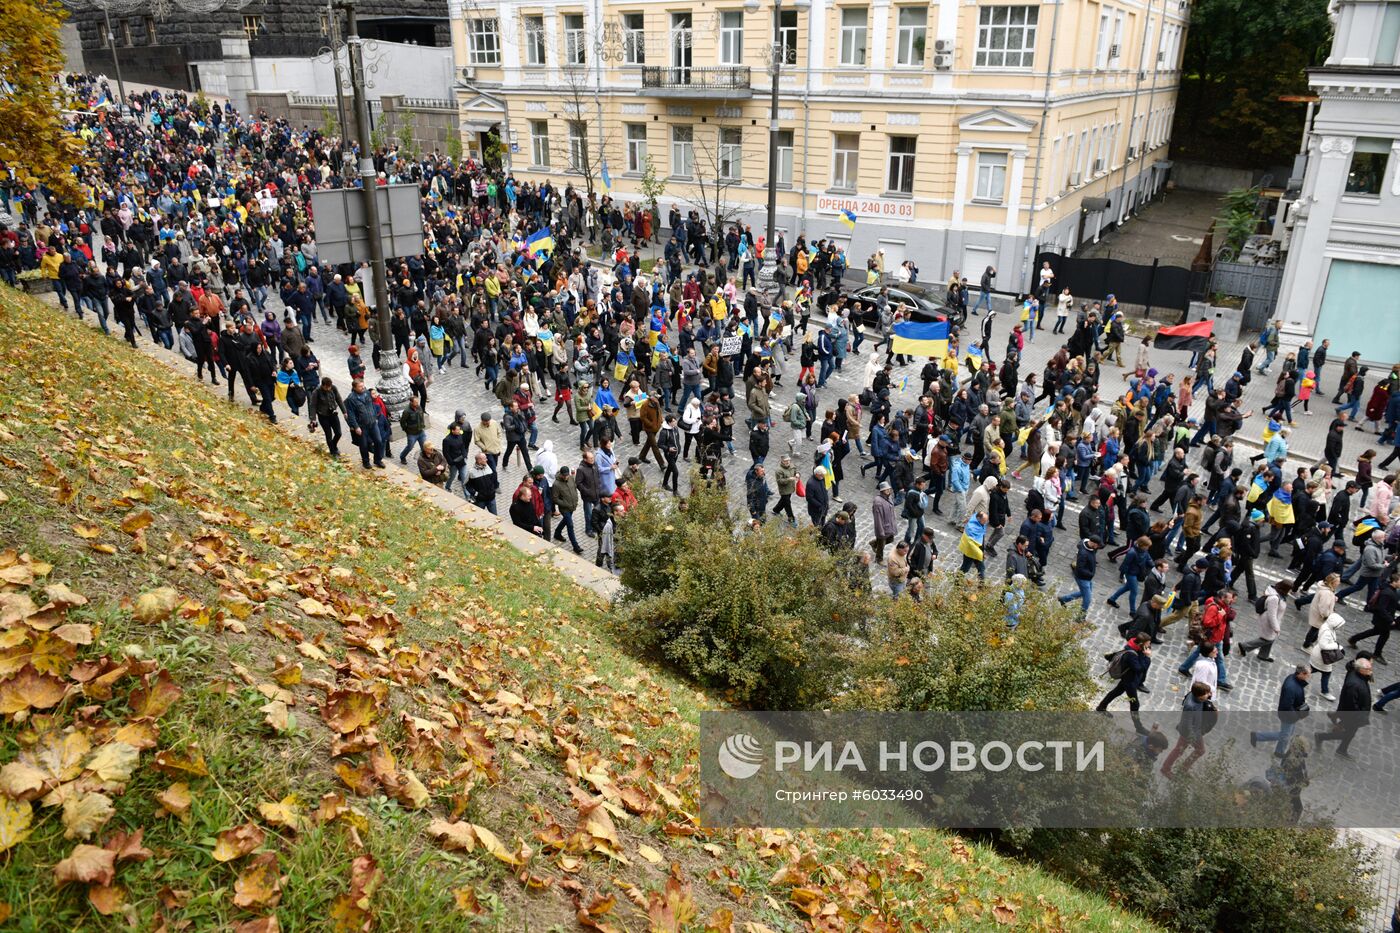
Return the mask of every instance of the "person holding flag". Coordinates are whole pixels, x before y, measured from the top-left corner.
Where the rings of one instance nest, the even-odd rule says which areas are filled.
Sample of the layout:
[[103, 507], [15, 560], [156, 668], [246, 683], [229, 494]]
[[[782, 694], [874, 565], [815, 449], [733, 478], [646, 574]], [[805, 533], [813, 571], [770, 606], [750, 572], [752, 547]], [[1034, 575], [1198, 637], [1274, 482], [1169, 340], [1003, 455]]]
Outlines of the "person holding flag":
[[965, 574], [971, 569], [976, 568], [980, 580], [985, 579], [984, 545], [989, 515], [984, 511], [978, 511], [967, 520], [958, 547], [963, 557], [959, 572]]

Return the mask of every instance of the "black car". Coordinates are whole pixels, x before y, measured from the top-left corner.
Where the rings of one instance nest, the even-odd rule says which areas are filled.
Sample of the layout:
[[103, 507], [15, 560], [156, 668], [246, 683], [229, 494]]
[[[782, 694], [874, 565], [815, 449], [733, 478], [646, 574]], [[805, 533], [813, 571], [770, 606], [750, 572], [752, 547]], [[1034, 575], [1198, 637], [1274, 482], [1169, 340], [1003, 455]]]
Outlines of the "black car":
[[[888, 286], [888, 296], [892, 309], [903, 309], [909, 319], [922, 322], [937, 321], [948, 319], [955, 326], [962, 326], [966, 316], [965, 312], [945, 304], [943, 290], [918, 283], [896, 283]], [[882, 285], [867, 285], [855, 290], [851, 296], [860, 309], [866, 327], [879, 328], [878, 299]]]

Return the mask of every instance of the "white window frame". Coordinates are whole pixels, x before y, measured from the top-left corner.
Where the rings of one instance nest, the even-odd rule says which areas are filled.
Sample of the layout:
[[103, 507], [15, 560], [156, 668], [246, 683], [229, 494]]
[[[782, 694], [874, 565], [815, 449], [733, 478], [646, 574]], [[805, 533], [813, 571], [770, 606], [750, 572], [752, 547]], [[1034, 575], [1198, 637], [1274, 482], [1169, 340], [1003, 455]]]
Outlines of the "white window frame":
[[[917, 167], [917, 136], [901, 135], [888, 136], [886, 175], [886, 192], [894, 194], [912, 195], [915, 183], [915, 175]], [[896, 141], [911, 140], [914, 145], [914, 152], [895, 152]], [[907, 180], [907, 191], [903, 183]]]
[[582, 120], [568, 120], [567, 125], [568, 153], [568, 171], [579, 174], [586, 173], [588, 159], [588, 130], [587, 123]]
[[[987, 5], [979, 8], [977, 42], [974, 60], [974, 67], [1018, 70], [1032, 70], [1035, 57], [1039, 7], [1026, 5]], [[1018, 43], [1012, 47], [1011, 40], [1014, 36]]]
[[738, 181], [742, 179], [743, 157], [742, 147], [743, 137], [742, 129], [738, 127], [718, 127], [717, 131], [718, 147], [718, 173], [720, 181]]
[[501, 49], [499, 21], [493, 16], [468, 19], [469, 63], [475, 66], [499, 65], [501, 61]]
[[[623, 44], [624, 62], [629, 65], [641, 65], [646, 63], [645, 46], [645, 14], [641, 12], [628, 12], [621, 14], [623, 26]], [[637, 22], [641, 22], [640, 27], [632, 24]]]
[[525, 62], [528, 67], [547, 67], [548, 60], [546, 30], [543, 16], [537, 15], [532, 16], [528, 15], [523, 18], [523, 29], [525, 41]]
[[1124, 33], [1126, 14], [1124, 10], [1117, 10], [1114, 14], [1112, 36], [1110, 44], [1108, 66], [1111, 70], [1121, 67], [1125, 50], [1122, 45]]
[[775, 183], [781, 186], [789, 186], [793, 185], [794, 151], [794, 145], [795, 135], [793, 130], [779, 130], [777, 136], [777, 170]]
[[531, 166], [537, 168], [548, 170], [550, 166], [550, 139], [548, 121], [544, 120], [530, 120], [529, 126], [531, 149]]
[[742, 10], [723, 10], [718, 13], [719, 26], [718, 47], [718, 64], [726, 66], [736, 66], [743, 64], [744, 30], [743, 26], [744, 14]]
[[647, 123], [626, 123], [625, 127], [627, 154], [627, 168], [629, 172], [640, 174], [645, 170], [647, 151]]
[[681, 124], [671, 126], [671, 176], [678, 178], [693, 178], [695, 171], [694, 126]]
[[972, 200], [988, 203], [1001, 204], [1005, 203], [1010, 161], [1010, 153], [1005, 150], [976, 150], [975, 155], [974, 195]]
[[585, 36], [586, 22], [583, 13], [570, 13], [563, 16], [565, 43], [565, 54], [564, 63], [566, 67], [581, 67], [587, 65], [587, 53]]
[[[834, 133], [832, 145], [832, 174], [831, 185], [833, 189], [843, 191], [857, 191], [859, 181], [860, 133]], [[843, 141], [852, 145], [842, 146]]]
[[[869, 36], [869, 9], [865, 7], [840, 7], [840, 41], [839, 64], [844, 67], [865, 67], [867, 63]], [[858, 13], [860, 21], [855, 23], [855, 17]]]
[[798, 12], [794, 9], [781, 9], [779, 13], [779, 21], [775, 38], [783, 52], [783, 65], [795, 65], [797, 61], [798, 35]]
[[[928, 7], [902, 6], [897, 8], [896, 16], [897, 28], [897, 51], [895, 63], [897, 67], [920, 68], [925, 64], [927, 45]], [[922, 17], [922, 21], [917, 23], [904, 23], [905, 14], [916, 14]]]
[[1112, 23], [1112, 10], [1106, 6], [1100, 9], [1094, 64], [1095, 69], [1103, 69], [1107, 67], [1110, 35]]

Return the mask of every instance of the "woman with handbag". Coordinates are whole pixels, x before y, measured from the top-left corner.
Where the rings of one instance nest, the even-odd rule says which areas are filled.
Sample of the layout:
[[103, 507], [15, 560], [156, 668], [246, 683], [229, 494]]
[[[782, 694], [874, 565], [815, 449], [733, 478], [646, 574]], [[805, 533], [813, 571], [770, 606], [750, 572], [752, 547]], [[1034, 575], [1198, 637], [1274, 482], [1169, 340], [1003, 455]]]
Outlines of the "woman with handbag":
[[1337, 633], [1345, 623], [1345, 619], [1338, 613], [1332, 612], [1322, 623], [1318, 631], [1318, 637], [1311, 649], [1309, 659], [1312, 670], [1322, 675], [1320, 685], [1322, 699], [1334, 702], [1335, 698], [1329, 691], [1330, 676], [1335, 664], [1344, 660], [1345, 652], [1341, 647]]

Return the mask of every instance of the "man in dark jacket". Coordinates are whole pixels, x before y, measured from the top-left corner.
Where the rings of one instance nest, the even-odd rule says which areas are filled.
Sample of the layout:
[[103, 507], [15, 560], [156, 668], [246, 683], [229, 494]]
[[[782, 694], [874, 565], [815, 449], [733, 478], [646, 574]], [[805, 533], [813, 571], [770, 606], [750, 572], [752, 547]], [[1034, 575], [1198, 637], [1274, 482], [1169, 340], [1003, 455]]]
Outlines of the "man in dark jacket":
[[1284, 681], [1281, 687], [1277, 708], [1281, 729], [1269, 732], [1250, 732], [1251, 747], [1256, 746], [1260, 742], [1276, 741], [1274, 756], [1282, 759], [1297, 725], [1308, 714], [1307, 693], [1311, 670], [1308, 664], [1300, 664]]
[[809, 516], [814, 527], [822, 528], [826, 522], [826, 516], [829, 509], [829, 491], [825, 484], [825, 468], [818, 466], [806, 482], [806, 497]]
[[260, 402], [260, 410], [274, 425], [277, 421], [273, 405], [276, 366], [271, 352], [264, 343], [259, 342], [243, 365], [247, 381], [256, 387]]
[[466, 490], [472, 503], [494, 515], [497, 514], [496, 499], [499, 483], [497, 474], [484, 453], [478, 452], [475, 456], [473, 464], [467, 473], [465, 483]]
[[[1371, 628], [1350, 637], [1347, 642], [1354, 648], [1361, 639], [1374, 636], [1379, 636], [1374, 647], [1373, 662], [1381, 664], [1389, 664], [1382, 653], [1396, 619], [1397, 605], [1400, 601], [1400, 576], [1392, 575], [1382, 583], [1368, 602], [1367, 607], [1371, 614]], [[1337, 598], [1340, 603], [1340, 593]]]
[[1096, 708], [1100, 711], [1106, 711], [1113, 700], [1125, 694], [1129, 697], [1131, 711], [1136, 725], [1140, 703], [1138, 695], [1145, 683], [1151, 664], [1150, 638], [1143, 635], [1138, 635], [1129, 640], [1121, 650], [1123, 654], [1118, 665], [1122, 669], [1117, 683], [1099, 703]]
[[593, 511], [600, 500], [600, 480], [594, 452], [587, 448], [583, 453], [581, 461], [574, 475], [575, 484], [584, 512], [584, 526], [585, 534], [590, 537], [594, 537], [593, 522]]
[[309, 431], [313, 432], [319, 423], [325, 436], [328, 451], [333, 458], [339, 458], [338, 443], [342, 436], [340, 415], [345, 412], [345, 405], [338, 391], [330, 377], [323, 377], [321, 383], [311, 394], [308, 407], [309, 422]]
[[1093, 581], [1097, 568], [1097, 552], [1102, 546], [1102, 541], [1097, 536], [1081, 540], [1073, 567], [1073, 576], [1077, 586], [1077, 591], [1059, 596], [1061, 606], [1076, 599], [1081, 600], [1081, 612], [1086, 615], [1092, 603], [1092, 593]]
[[1260, 528], [1266, 516], [1261, 510], [1252, 510], [1248, 521], [1236, 527], [1231, 537], [1233, 548], [1233, 567], [1231, 585], [1242, 576], [1246, 579], [1248, 599], [1252, 602], [1257, 598], [1257, 586], [1254, 571], [1254, 563], [1260, 552]]
[[418, 397], [414, 395], [410, 399], [408, 407], [404, 409], [399, 418], [400, 426], [405, 434], [406, 445], [399, 457], [401, 464], [406, 464], [408, 454], [414, 449], [415, 445], [421, 448], [426, 442], [426, 422], [425, 415], [420, 405]]
[[1362, 657], [1348, 663], [1348, 671], [1340, 694], [1336, 713], [1333, 717], [1333, 729], [1326, 731], [1318, 731], [1315, 736], [1315, 746], [1319, 752], [1326, 741], [1340, 741], [1336, 753], [1340, 758], [1351, 759], [1348, 749], [1357, 732], [1368, 723], [1372, 705], [1370, 681], [1372, 676], [1372, 663], [1370, 659]]
[[464, 436], [461, 422], [454, 420], [442, 442], [441, 452], [448, 466], [448, 472], [445, 483], [445, 489], [450, 492], [454, 479], [460, 480], [465, 498], [467, 494], [466, 483], [467, 478], [469, 442]]
[[374, 466], [381, 469], [385, 468], [380, 451], [382, 447], [377, 408], [371, 394], [364, 384], [363, 380], [354, 380], [351, 394], [345, 402], [346, 418], [355, 442], [361, 451], [363, 469], [371, 469], [371, 452], [374, 456]]
[[766, 520], [767, 504], [771, 496], [771, 489], [767, 483], [764, 468], [761, 463], [755, 463], [747, 472], [745, 478], [746, 500], [750, 515], [753, 519], [761, 524]]
[[579, 505], [579, 495], [575, 477], [567, 465], [562, 465], [554, 478], [551, 487], [551, 496], [554, 508], [560, 520], [553, 533], [553, 540], [562, 544], [565, 531], [567, 532], [570, 544], [576, 554], [584, 553], [576, 538], [573, 516]]

